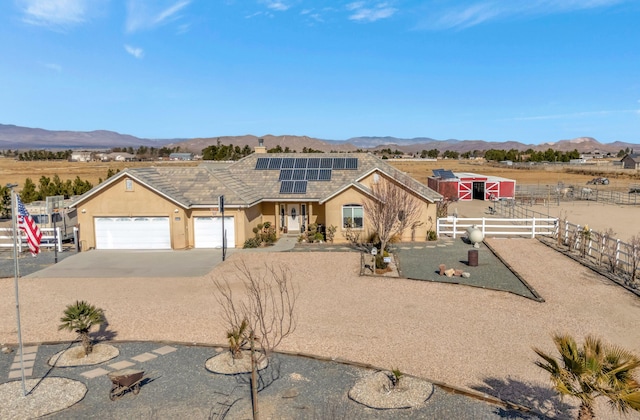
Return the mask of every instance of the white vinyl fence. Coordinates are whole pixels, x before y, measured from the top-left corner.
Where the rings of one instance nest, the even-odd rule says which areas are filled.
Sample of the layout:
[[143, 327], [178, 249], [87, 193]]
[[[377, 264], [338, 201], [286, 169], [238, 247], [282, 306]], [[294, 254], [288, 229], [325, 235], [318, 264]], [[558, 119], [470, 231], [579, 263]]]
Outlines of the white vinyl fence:
[[[43, 233], [41, 244], [40, 243], [41, 248], [52, 248], [57, 247], [58, 251], [62, 253], [62, 239], [60, 227], [56, 227], [57, 232], [55, 237], [53, 228], [41, 228], [42, 235]], [[13, 228], [0, 228], [0, 248], [13, 248], [14, 245]], [[18, 248], [18, 252], [29, 251], [26, 234], [22, 231], [18, 230], [20, 239], [17, 243]]]
[[437, 219], [436, 232], [439, 238], [442, 235], [452, 236], [454, 238], [465, 235], [468, 227], [474, 226], [482, 232], [483, 237], [490, 236], [523, 236], [534, 238], [540, 235], [553, 236], [557, 228], [557, 219], [552, 218], [460, 218], [451, 217], [441, 218]]

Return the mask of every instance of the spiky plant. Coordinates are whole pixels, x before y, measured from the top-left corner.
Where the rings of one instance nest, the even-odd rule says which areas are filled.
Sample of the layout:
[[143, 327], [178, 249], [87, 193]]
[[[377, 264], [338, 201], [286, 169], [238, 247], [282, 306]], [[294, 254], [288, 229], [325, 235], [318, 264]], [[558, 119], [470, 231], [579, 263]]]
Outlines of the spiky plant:
[[587, 336], [582, 346], [578, 345], [573, 337], [566, 335], [555, 334], [553, 340], [560, 355], [559, 360], [534, 347], [534, 350], [543, 360], [537, 360], [535, 364], [550, 373], [554, 387], [562, 396], [566, 395], [580, 399], [580, 404], [577, 419], [585, 420], [594, 418], [594, 400], [598, 397], [604, 397], [609, 400], [610, 407], [622, 413], [632, 410], [640, 411], [640, 385], [632, 374], [640, 367], [640, 358], [628, 351], [619, 347], [605, 343], [599, 339], [592, 336]]
[[61, 323], [58, 327], [58, 330], [68, 330], [77, 333], [81, 340], [85, 355], [89, 355], [93, 349], [93, 344], [89, 336], [89, 331], [94, 325], [98, 325], [104, 322], [104, 311], [85, 301], [76, 301], [76, 303], [67, 306], [64, 312], [64, 316], [59, 319]]
[[242, 358], [242, 349], [247, 343], [247, 335], [248, 321], [245, 319], [243, 319], [240, 325], [236, 326], [227, 332], [227, 337], [229, 344], [230, 349], [233, 359], [238, 359]]
[[397, 368], [391, 370], [392, 377], [390, 377], [390, 378], [392, 382], [392, 387], [394, 388], [398, 386], [402, 377], [404, 374]]

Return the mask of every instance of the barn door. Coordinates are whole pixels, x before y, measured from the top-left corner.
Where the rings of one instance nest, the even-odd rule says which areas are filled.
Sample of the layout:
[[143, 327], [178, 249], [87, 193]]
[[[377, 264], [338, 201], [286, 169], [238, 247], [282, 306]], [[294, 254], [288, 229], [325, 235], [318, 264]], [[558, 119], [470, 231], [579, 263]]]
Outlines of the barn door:
[[471, 201], [472, 199], [473, 186], [473, 182], [461, 182], [463, 181], [459, 182], [459, 189], [458, 194], [460, 202], [461, 201]]
[[485, 200], [489, 200], [492, 199], [497, 200], [499, 197], [499, 182], [491, 182], [487, 181], [485, 184]]

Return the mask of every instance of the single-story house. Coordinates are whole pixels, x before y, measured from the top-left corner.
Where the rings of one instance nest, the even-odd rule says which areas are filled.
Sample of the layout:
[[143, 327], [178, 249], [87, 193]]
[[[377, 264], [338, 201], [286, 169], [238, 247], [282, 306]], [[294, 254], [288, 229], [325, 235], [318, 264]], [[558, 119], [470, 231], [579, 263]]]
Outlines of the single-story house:
[[[81, 249], [177, 249], [222, 247], [223, 226], [228, 247], [242, 247], [246, 239], [254, 237], [253, 229], [260, 223], [270, 222], [276, 229], [277, 235], [301, 233], [312, 223], [336, 227], [335, 242], [346, 242], [347, 221], [366, 238], [372, 231], [363, 207], [364, 202], [372, 197], [371, 185], [384, 179], [401, 187], [421, 202], [420, 224], [402, 235], [404, 240], [426, 240], [428, 230], [435, 229], [436, 206], [443, 196], [369, 153], [352, 153], [266, 154], [266, 147], [257, 147], [255, 153], [225, 167], [204, 163], [196, 167], [153, 167], [125, 169], [81, 196], [71, 205], [78, 210]], [[219, 204], [219, 196], [224, 196], [224, 219]]]
[[177, 153], [171, 153], [169, 156], [169, 160], [176, 161], [190, 161], [194, 160], [194, 154], [192, 153], [181, 153], [175, 152]]
[[622, 163], [622, 167], [625, 169], [640, 169], [640, 154], [627, 154], [627, 155], [623, 157], [621, 161]]
[[88, 162], [92, 160], [93, 158], [93, 152], [87, 151], [73, 151], [69, 159], [70, 161], [75, 162]]
[[488, 200], [511, 199], [515, 197], [515, 180], [501, 177], [471, 173], [454, 173], [449, 170], [439, 169], [433, 171], [433, 176], [428, 177], [428, 186], [446, 198], [452, 200], [468, 201], [475, 200]]

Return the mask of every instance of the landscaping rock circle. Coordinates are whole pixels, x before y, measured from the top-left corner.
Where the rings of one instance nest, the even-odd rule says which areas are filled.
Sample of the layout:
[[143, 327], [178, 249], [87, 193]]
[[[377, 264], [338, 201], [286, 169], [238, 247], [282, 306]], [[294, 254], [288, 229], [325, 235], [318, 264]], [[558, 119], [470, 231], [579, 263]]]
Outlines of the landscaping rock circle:
[[50, 358], [48, 362], [49, 366], [62, 367], [68, 367], [92, 365], [98, 364], [113, 359], [119, 355], [119, 350], [114, 346], [106, 344], [97, 344], [93, 346], [93, 350], [89, 355], [85, 356], [83, 346], [75, 346], [57, 353]]
[[83, 399], [87, 391], [86, 386], [80, 382], [66, 378], [51, 377], [40, 379], [29, 379], [25, 381], [25, 387], [28, 392], [27, 396], [23, 396], [22, 381], [13, 381], [0, 384], [0, 404], [3, 408], [1, 418], [6, 419], [18, 419], [35, 418], [43, 416], [68, 408]]
[[400, 409], [416, 407], [422, 404], [430, 398], [433, 393], [434, 388], [432, 384], [421, 379], [407, 376], [402, 376], [399, 383], [395, 388], [391, 387], [391, 381], [388, 372], [381, 371], [366, 376], [358, 381], [351, 389], [348, 394], [349, 398], [368, 407], [378, 409]]
[[[231, 352], [227, 351], [221, 353], [207, 360], [205, 364], [206, 369], [214, 373], [231, 375], [251, 372], [251, 354], [249, 350], [242, 350], [242, 358], [237, 359], [233, 359]], [[259, 370], [265, 369], [268, 365], [268, 361], [266, 357], [263, 357], [259, 364], [258, 369]]]

